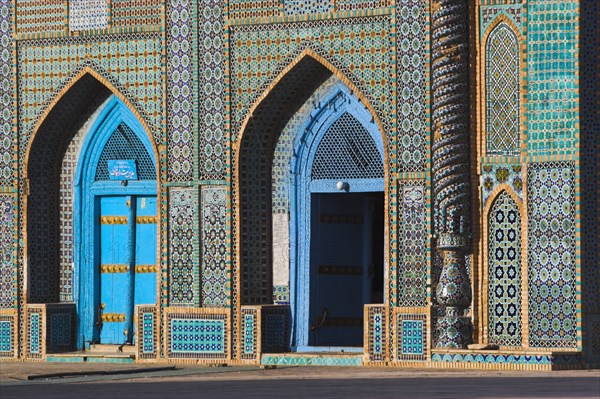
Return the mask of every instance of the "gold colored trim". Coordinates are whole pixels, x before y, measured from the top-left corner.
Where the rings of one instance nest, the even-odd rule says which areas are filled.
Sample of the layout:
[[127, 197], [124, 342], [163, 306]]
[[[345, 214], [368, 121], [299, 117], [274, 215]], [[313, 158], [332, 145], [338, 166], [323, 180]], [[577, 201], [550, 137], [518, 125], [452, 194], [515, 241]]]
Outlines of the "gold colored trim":
[[124, 216], [102, 216], [101, 219], [101, 224], [106, 225], [124, 225], [128, 224], [128, 217]]
[[136, 218], [136, 223], [139, 224], [157, 224], [158, 219], [157, 216], [139, 216], [137, 217]]
[[115, 313], [105, 313], [101, 315], [102, 322], [125, 322], [126, 320], [126, 316], [125, 314]]
[[119, 264], [105, 264], [100, 266], [100, 269], [101, 273], [124, 273], [128, 272], [131, 268], [127, 265]]
[[154, 273], [158, 271], [158, 267], [155, 265], [135, 265], [135, 273]]

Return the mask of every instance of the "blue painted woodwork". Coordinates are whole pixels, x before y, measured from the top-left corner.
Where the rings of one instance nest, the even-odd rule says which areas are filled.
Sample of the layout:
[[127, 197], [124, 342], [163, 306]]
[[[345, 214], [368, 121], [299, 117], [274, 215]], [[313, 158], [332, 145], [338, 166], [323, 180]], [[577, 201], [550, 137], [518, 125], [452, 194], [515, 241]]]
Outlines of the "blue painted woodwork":
[[[125, 123], [139, 138], [156, 167], [155, 151], [148, 135], [141, 124], [123, 102], [113, 95], [105, 104], [94, 120], [82, 146], [74, 181], [74, 264], [73, 288], [78, 318], [77, 329], [77, 347], [82, 348], [92, 342], [99, 342], [101, 338], [98, 320], [101, 295], [99, 266], [101, 253], [100, 240], [101, 234], [100, 221], [100, 198], [113, 196], [155, 196], [157, 192], [157, 180], [129, 180], [125, 186], [121, 181], [94, 181], [99, 159], [106, 144], [114, 131], [121, 123]], [[156, 239], [147, 238], [154, 243], [148, 247], [155, 257]], [[132, 234], [135, 229], [134, 220], [132, 215], [128, 234]], [[135, 212], [135, 203], [132, 197], [130, 212]], [[145, 287], [142, 291], [149, 289]]]
[[[146, 267], [151, 266], [156, 268], [157, 262], [157, 245], [156, 241], [157, 231], [156, 217], [157, 213], [157, 199], [153, 196], [142, 196], [136, 198], [136, 218], [148, 216], [154, 217], [154, 223], [144, 223], [136, 222], [135, 231], [135, 265]], [[158, 271], [144, 272], [137, 272], [136, 270], [135, 275], [134, 300], [134, 304], [152, 304], [156, 303], [157, 279], [156, 275]]]
[[[346, 113], [352, 116], [366, 129], [373, 140], [381, 157], [379, 161], [384, 162], [384, 145], [382, 135], [369, 112], [343, 83], [337, 83], [324, 97], [320, 106], [313, 111], [300, 128], [294, 140], [293, 155], [290, 164], [291, 173], [290, 190], [290, 302], [292, 313], [292, 329], [291, 346], [297, 350], [314, 350], [315, 346], [311, 345], [310, 325], [314, 318], [314, 313], [319, 311], [316, 296], [311, 296], [311, 278], [311, 258], [316, 257], [315, 246], [311, 240], [311, 230], [316, 228], [311, 195], [317, 193], [330, 193], [335, 196], [342, 196], [348, 193], [384, 192], [384, 177], [363, 179], [343, 179], [348, 187], [347, 191], [340, 191], [336, 186], [339, 179], [326, 179], [314, 180], [310, 178], [317, 148], [333, 124]], [[363, 300], [362, 293], [357, 296]]]
[[127, 219], [126, 224], [114, 223], [100, 223], [100, 253], [99, 266], [104, 269], [111, 268], [118, 271], [101, 270], [100, 275], [100, 300], [105, 314], [125, 314], [125, 321], [104, 322], [100, 330], [100, 343], [106, 343], [119, 344], [130, 339], [133, 325], [132, 321], [133, 317], [133, 243], [132, 228], [134, 221], [134, 212], [131, 202], [132, 196], [104, 196], [99, 198], [100, 206], [100, 219], [118, 217]]
[[[311, 290], [314, 303], [311, 307], [310, 326], [317, 326], [321, 321], [323, 310], [327, 308], [327, 315], [321, 327], [310, 331], [309, 344], [316, 346], [362, 346], [363, 336], [362, 324], [353, 324], [363, 319], [363, 305], [370, 302], [373, 273], [368, 270], [372, 257], [372, 217], [369, 207], [369, 198], [361, 193], [343, 195], [327, 194], [312, 194], [313, 227], [311, 231], [311, 245], [313, 250], [311, 256]], [[327, 324], [334, 320], [336, 324]]]

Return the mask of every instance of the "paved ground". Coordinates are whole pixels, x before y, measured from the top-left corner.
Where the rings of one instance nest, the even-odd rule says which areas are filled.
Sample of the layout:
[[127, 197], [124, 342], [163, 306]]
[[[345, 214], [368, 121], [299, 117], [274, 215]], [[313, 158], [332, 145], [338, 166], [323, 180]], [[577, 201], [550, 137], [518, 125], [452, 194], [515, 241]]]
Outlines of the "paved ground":
[[[600, 398], [600, 371], [575, 371], [550, 373], [430, 370], [295, 367], [264, 370], [254, 367], [209, 368], [180, 366], [173, 370], [156, 370], [167, 365], [133, 366], [96, 365], [91, 364], [65, 365], [24, 363], [0, 363], [0, 395], [1, 399], [18, 398], [41, 398], [45, 399], [74, 397], [91, 398], [174, 398], [178, 399], [193, 398], [356, 398], [489, 398]], [[77, 370], [87, 372], [90, 376], [27, 380], [27, 376], [65, 372], [72, 372]], [[94, 371], [112, 372], [135, 369], [141, 374], [94, 375]]]

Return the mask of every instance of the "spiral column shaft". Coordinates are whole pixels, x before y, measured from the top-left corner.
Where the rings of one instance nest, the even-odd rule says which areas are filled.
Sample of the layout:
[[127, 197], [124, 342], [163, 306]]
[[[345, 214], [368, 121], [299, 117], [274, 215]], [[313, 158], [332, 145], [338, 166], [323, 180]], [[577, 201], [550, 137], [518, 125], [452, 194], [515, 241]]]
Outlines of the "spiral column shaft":
[[463, 315], [471, 302], [471, 291], [470, 282], [466, 272], [465, 257], [470, 230], [469, 120], [469, 54], [468, 7], [467, 0], [432, 0], [432, 118], [433, 126], [432, 169], [434, 212], [434, 223], [437, 239], [437, 248], [443, 258], [443, 267], [436, 290], [437, 303], [443, 308], [443, 314], [438, 320], [436, 346], [444, 348], [465, 348], [471, 341], [471, 321]]

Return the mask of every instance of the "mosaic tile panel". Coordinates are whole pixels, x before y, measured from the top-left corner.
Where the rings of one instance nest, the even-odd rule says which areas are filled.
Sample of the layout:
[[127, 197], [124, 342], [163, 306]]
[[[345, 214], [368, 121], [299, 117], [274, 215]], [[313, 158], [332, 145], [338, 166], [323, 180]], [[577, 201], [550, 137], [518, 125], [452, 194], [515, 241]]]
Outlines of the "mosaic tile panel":
[[13, 99], [14, 91], [13, 84], [14, 78], [11, 66], [13, 63], [12, 20], [11, 5], [13, 1], [7, 0], [0, 0], [0, 61], [1, 65], [0, 72], [0, 108], [2, 111], [0, 114], [0, 186], [12, 186], [14, 183], [13, 170], [13, 131], [12, 127], [13, 119]]
[[259, 337], [258, 333], [260, 327], [258, 323], [258, 308], [242, 308], [242, 343], [241, 358], [245, 360], [256, 360], [258, 355], [258, 341]]
[[423, 182], [416, 181], [412, 182], [405, 181], [400, 184], [398, 195], [401, 199], [399, 239], [399, 244], [398, 285], [398, 305], [403, 306], [425, 306], [427, 302], [427, 226], [426, 191]]
[[170, 256], [169, 279], [169, 304], [179, 306], [199, 306], [199, 274], [196, 257], [197, 245], [195, 236], [196, 212], [198, 205], [196, 188], [171, 188], [169, 192], [169, 252]]
[[272, 213], [289, 213], [290, 166], [290, 163], [293, 151], [294, 140], [298, 131], [314, 109], [316, 105], [321, 104], [324, 97], [334, 85], [338, 84], [339, 79], [333, 75], [318, 88], [288, 122], [278, 139], [275, 148], [273, 157], [272, 178]]
[[290, 295], [289, 288], [287, 285], [283, 285], [279, 286], [274, 284], [273, 289], [273, 300], [274, 304], [283, 305], [289, 305], [290, 303]]
[[333, 8], [333, 2], [330, 0], [283, 0], [285, 15], [301, 15], [306, 14], [325, 13], [331, 11]]
[[156, 306], [137, 306], [137, 324], [136, 329], [137, 335], [136, 344], [137, 358], [143, 360], [157, 359], [159, 344], [157, 338], [159, 334], [158, 316], [158, 312]]
[[[133, 104], [135, 109], [147, 123], [157, 143], [162, 143], [163, 109], [163, 81], [161, 36], [152, 34], [113, 35], [110, 42], [102, 41], [102, 37], [79, 37], [57, 40], [50, 39], [18, 42], [18, 62], [21, 67], [18, 69], [19, 101], [21, 112], [19, 116], [19, 130], [21, 134], [21, 151], [27, 148], [28, 141], [35, 125], [56, 94], [72, 81], [75, 75], [85, 67], [90, 67], [102, 75]], [[43, 58], [49, 62], [40, 62]]]
[[341, 367], [359, 367], [363, 365], [362, 355], [358, 356], [331, 356], [309, 355], [294, 354], [286, 355], [274, 355], [269, 354], [261, 356], [261, 366], [318, 366]]
[[394, 4], [394, 0], [335, 0], [336, 10], [343, 11], [353, 11], [360, 10], [373, 9], [392, 6]]
[[39, 308], [27, 308], [27, 322], [26, 341], [27, 348], [26, 357], [32, 359], [41, 359], [43, 355], [43, 348], [44, 344], [43, 341], [44, 333], [43, 310]]
[[228, 5], [229, 17], [233, 19], [244, 18], [260, 18], [278, 16], [281, 10], [280, 0], [229, 0]]
[[226, 169], [226, 143], [225, 121], [226, 117], [225, 92], [225, 69], [226, 55], [225, 50], [224, 1], [205, 0], [199, 3], [199, 26], [201, 38], [199, 45], [200, 49], [199, 66], [200, 73], [199, 78], [199, 116], [198, 120], [199, 126], [198, 144], [199, 148], [199, 174], [201, 179], [225, 179]]
[[586, 341], [588, 344], [584, 349], [586, 353], [586, 358], [588, 359], [588, 363], [593, 363], [597, 368], [600, 364], [600, 315], [588, 315], [587, 322]]
[[427, 360], [428, 352], [427, 314], [410, 314], [398, 313], [396, 316], [396, 331], [397, 337], [396, 348], [396, 361], [422, 361]]
[[388, 331], [388, 321], [389, 317], [388, 312], [388, 307], [377, 305], [365, 305], [365, 314], [366, 326], [365, 337], [366, 341], [364, 344], [370, 362], [385, 362], [388, 358], [388, 343], [389, 339], [387, 335]]
[[500, 23], [490, 34], [486, 43], [485, 89], [486, 93], [486, 155], [520, 155], [520, 47], [518, 39], [512, 28], [507, 23]]
[[14, 230], [16, 221], [14, 205], [15, 196], [11, 195], [4, 195], [0, 194], [0, 309], [13, 308], [15, 303], [14, 282], [15, 277], [14, 266]]
[[513, 192], [522, 200], [524, 195], [524, 184], [523, 179], [522, 166], [518, 164], [492, 165], [482, 165], [481, 177], [482, 197], [482, 204], [485, 205], [490, 196], [496, 187], [501, 184], [505, 184], [512, 188]]
[[161, 25], [163, 20], [163, 0], [110, 0], [111, 8], [111, 27], [120, 27], [152, 25]]
[[398, 145], [398, 171], [403, 172], [424, 171], [428, 154], [427, 149], [429, 130], [427, 118], [429, 113], [427, 96], [428, 66], [428, 60], [426, 54], [427, 43], [426, 20], [427, 13], [426, 2], [419, 0], [404, 0], [397, 7], [397, 55], [398, 85], [397, 89], [398, 103], [397, 117]]
[[226, 186], [203, 186], [201, 190], [201, 209], [202, 215], [201, 223], [202, 245], [202, 307], [224, 307], [228, 305], [230, 295], [229, 288], [229, 279], [227, 263], [227, 211]]
[[227, 359], [229, 351], [228, 340], [229, 331], [227, 324], [227, 315], [223, 314], [217, 314], [203, 313], [200, 311], [180, 312], [167, 310], [166, 322], [167, 344], [167, 357], [173, 359], [199, 359], [210, 360]]
[[285, 352], [289, 351], [290, 335], [290, 328], [291, 314], [289, 306], [261, 306], [261, 347], [263, 353], [270, 353]]
[[575, 200], [575, 173], [573, 164], [566, 162], [540, 164], [529, 164], [527, 176], [528, 247], [529, 299], [529, 341], [531, 347], [568, 348], [577, 347], [576, 225]]
[[15, 353], [14, 342], [14, 338], [17, 332], [15, 328], [15, 317], [12, 315], [0, 315], [0, 358], [14, 357]]
[[524, 20], [523, 7], [521, 4], [499, 4], [491, 6], [480, 6], [480, 35], [484, 36], [488, 29], [498, 16], [503, 16], [509, 18], [520, 30], [522, 33]]
[[521, 217], [517, 202], [504, 190], [495, 200], [488, 216], [488, 296], [487, 300], [488, 312], [488, 338], [490, 343], [505, 346], [520, 346], [522, 342], [521, 275]]
[[45, 315], [47, 325], [46, 329], [47, 353], [65, 352], [73, 349], [75, 345], [75, 339], [76, 330], [75, 325], [76, 317], [74, 304], [67, 304], [65, 305], [46, 305], [46, 311]]
[[64, 32], [66, 30], [68, 10], [67, 9], [67, 3], [63, 0], [18, 0], [16, 11], [16, 18], [17, 30], [19, 34], [56, 33]]
[[109, 9], [108, 0], [71, 0], [68, 2], [69, 8], [69, 29], [73, 31], [100, 29], [108, 27]]
[[579, 18], [578, 1], [566, 0], [531, 0], [527, 2], [528, 14], [527, 54], [528, 58], [528, 149], [529, 155], [574, 154], [577, 150], [579, 118], [579, 80], [578, 71], [579, 45], [578, 24]]
[[[243, 121], [250, 108], [278, 74], [300, 55], [303, 50], [309, 47], [321, 55], [329, 54], [325, 57], [356, 85], [362, 93], [366, 95], [386, 126], [386, 134], [392, 134], [388, 127], [392, 116], [385, 112], [386, 106], [393, 97], [392, 88], [391, 48], [390, 21], [388, 16], [366, 18], [358, 18], [351, 20], [335, 20], [295, 23], [283, 25], [278, 24], [242, 26], [232, 28], [230, 39], [232, 45], [231, 62], [231, 103], [232, 111], [231, 130], [233, 138], [237, 138]], [[371, 51], [354, 51], [353, 47], [363, 47]], [[326, 53], [323, 48], [332, 48], [331, 52]]]
[[170, 349], [171, 353], [198, 353], [203, 354], [224, 353], [224, 322], [219, 320], [207, 320], [201, 319], [193, 320], [172, 318], [170, 322], [171, 340]]
[[194, 143], [194, 118], [193, 114], [194, 94], [192, 64], [194, 57], [192, 53], [192, 37], [193, 33], [192, 4], [191, 0], [176, 0], [167, 2], [168, 7], [167, 12], [168, 17], [167, 36], [167, 56], [170, 61], [167, 65], [167, 98], [168, 180], [173, 181], [193, 181], [194, 153], [193, 149]]

